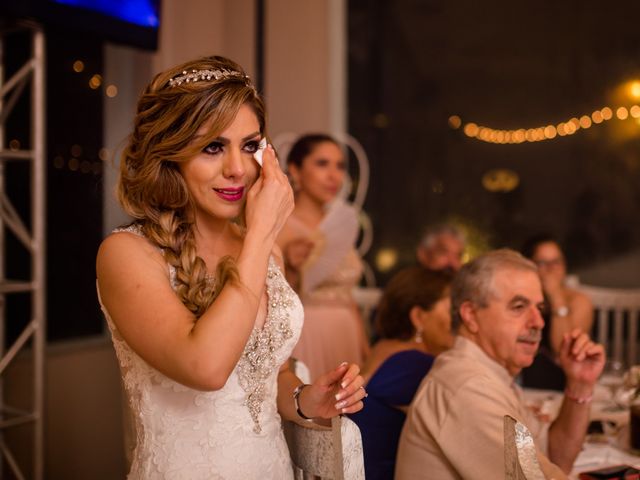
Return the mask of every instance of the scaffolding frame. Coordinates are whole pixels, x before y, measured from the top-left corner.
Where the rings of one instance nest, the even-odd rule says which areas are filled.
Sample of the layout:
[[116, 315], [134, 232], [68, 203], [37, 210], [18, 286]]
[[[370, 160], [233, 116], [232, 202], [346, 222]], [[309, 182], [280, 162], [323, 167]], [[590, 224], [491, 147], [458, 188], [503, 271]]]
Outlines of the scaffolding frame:
[[[44, 477], [44, 363], [46, 342], [45, 291], [45, 224], [46, 169], [45, 160], [45, 40], [43, 32], [39, 25], [28, 21], [21, 21], [0, 27], [0, 453], [2, 460], [0, 476], [6, 464], [18, 480], [26, 479], [13, 453], [4, 430], [8, 428], [30, 423], [34, 426], [31, 452], [33, 479], [40, 480]], [[9, 364], [22, 351], [32, 356], [33, 384], [31, 409], [26, 411], [6, 405], [3, 378]], [[5, 165], [6, 161], [25, 161], [30, 163], [31, 230], [22, 220], [7, 195]], [[7, 149], [5, 129], [12, 109], [29, 83], [31, 84], [30, 135], [30, 150]], [[31, 319], [12, 344], [5, 351], [6, 295], [20, 292], [31, 292]], [[29, 31], [31, 45], [31, 58], [9, 79], [5, 81], [5, 40], [7, 35], [17, 31]], [[31, 270], [30, 281], [6, 279], [6, 235], [10, 231], [31, 255]], [[32, 348], [26, 348], [30, 339]]]

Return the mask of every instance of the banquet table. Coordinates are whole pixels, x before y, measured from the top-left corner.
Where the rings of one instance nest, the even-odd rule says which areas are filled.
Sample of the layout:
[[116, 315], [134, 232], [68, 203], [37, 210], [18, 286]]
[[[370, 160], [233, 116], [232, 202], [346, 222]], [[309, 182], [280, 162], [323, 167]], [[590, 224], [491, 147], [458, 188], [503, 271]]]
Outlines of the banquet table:
[[[614, 465], [627, 464], [640, 469], [640, 456], [631, 452], [629, 444], [629, 409], [617, 407], [612, 400], [610, 392], [603, 385], [596, 385], [590, 413], [591, 420], [602, 420], [605, 426], [604, 433], [599, 435], [587, 435], [583, 447], [574, 464], [574, 468], [569, 477], [571, 479], [578, 479], [578, 473]], [[550, 420], [556, 417], [559, 411], [563, 397], [561, 392], [548, 390], [524, 389], [523, 392], [526, 403]]]

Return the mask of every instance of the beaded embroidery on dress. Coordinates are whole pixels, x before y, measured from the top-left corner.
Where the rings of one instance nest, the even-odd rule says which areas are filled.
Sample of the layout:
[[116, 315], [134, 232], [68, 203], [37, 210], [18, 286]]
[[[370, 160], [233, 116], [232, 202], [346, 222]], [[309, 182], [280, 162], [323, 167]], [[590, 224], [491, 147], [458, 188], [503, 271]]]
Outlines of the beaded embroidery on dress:
[[[149, 365], [130, 348], [121, 336], [101, 301], [101, 306], [111, 332], [125, 387], [135, 423], [136, 441], [132, 464], [128, 480], [172, 479], [222, 479], [226, 480], [275, 479], [293, 479], [291, 463], [276, 405], [278, 369], [288, 358], [299, 337], [303, 319], [302, 306], [297, 296], [289, 286], [276, 263], [270, 257], [266, 284], [268, 299], [267, 317], [262, 328], [254, 328], [242, 356], [224, 387], [218, 391], [206, 392], [195, 390], [173, 381]], [[126, 231], [143, 236], [140, 228], [136, 225], [114, 231]], [[175, 273], [169, 267], [170, 280], [174, 283]]]

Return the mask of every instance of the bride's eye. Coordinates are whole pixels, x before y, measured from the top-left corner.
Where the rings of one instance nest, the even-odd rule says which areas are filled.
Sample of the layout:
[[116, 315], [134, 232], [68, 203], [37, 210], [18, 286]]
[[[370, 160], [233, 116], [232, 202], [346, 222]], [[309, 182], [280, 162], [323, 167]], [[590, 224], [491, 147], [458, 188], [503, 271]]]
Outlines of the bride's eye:
[[258, 151], [259, 147], [259, 141], [255, 140], [254, 140], [247, 142], [244, 147], [247, 152], [252, 154]]
[[217, 154], [221, 152], [223, 148], [223, 144], [219, 142], [212, 142], [203, 149], [203, 152], [209, 154], [213, 155]]

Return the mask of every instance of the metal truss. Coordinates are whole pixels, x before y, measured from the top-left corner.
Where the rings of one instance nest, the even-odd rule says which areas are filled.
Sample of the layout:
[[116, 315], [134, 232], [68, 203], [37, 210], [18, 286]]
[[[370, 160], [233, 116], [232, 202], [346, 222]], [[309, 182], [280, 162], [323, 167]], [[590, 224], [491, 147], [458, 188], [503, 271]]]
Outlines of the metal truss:
[[[44, 79], [45, 61], [45, 43], [43, 31], [33, 23], [23, 22], [0, 27], [0, 452], [2, 460], [0, 472], [10, 470], [17, 479], [26, 479], [25, 470], [36, 480], [43, 479], [44, 448], [43, 427], [45, 330], [45, 87]], [[6, 405], [3, 378], [9, 365], [21, 351], [32, 357], [32, 402], [27, 411]], [[6, 186], [11, 179], [4, 166], [10, 161], [30, 163], [30, 192], [31, 218], [30, 225], [26, 225], [14, 207], [6, 192]], [[10, 113], [27, 86], [30, 86], [30, 150], [7, 149], [5, 128], [10, 119]], [[10, 346], [5, 349], [5, 327], [8, 320], [6, 313], [6, 296], [17, 292], [31, 292], [31, 319]], [[24, 30], [29, 33], [31, 44], [31, 57], [10, 79], [5, 79], [5, 40], [7, 35], [18, 30]], [[12, 280], [6, 277], [6, 256], [10, 254], [7, 250], [6, 237], [10, 231], [31, 256], [30, 280]], [[12, 450], [6, 429], [31, 423], [33, 432], [31, 452], [32, 469], [21, 468]]]

